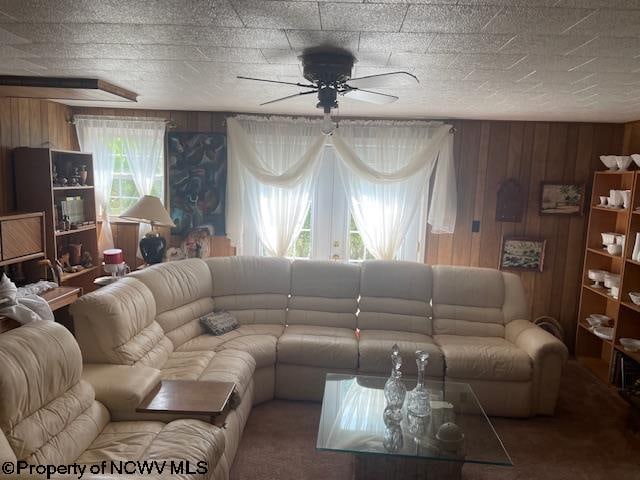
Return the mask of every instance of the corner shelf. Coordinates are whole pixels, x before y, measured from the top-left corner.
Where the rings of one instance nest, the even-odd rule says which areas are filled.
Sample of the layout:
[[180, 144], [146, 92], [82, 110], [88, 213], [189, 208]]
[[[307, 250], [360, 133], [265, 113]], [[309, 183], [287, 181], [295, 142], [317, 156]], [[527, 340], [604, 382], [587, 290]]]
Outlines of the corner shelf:
[[[629, 291], [640, 290], [640, 263], [630, 259], [636, 232], [640, 232], [640, 213], [628, 208], [613, 209], [592, 204], [589, 214], [579, 308], [575, 350], [578, 361], [605, 383], [610, 384], [613, 375], [616, 352], [623, 350], [619, 345], [619, 338], [626, 336], [640, 339], [640, 306], [636, 306], [624, 300]], [[622, 190], [631, 190], [631, 205], [638, 205], [640, 201], [640, 171], [628, 171], [620, 172], [603, 171], [595, 173], [591, 198], [596, 199], [601, 196], [608, 196], [611, 189]], [[593, 288], [587, 274], [589, 269], [601, 269], [620, 275], [619, 298], [612, 297], [605, 288]], [[596, 336], [584, 319], [595, 313], [604, 314], [612, 318], [613, 339], [609, 341]], [[604, 231], [625, 235], [624, 247], [621, 255], [612, 255], [600, 247], [601, 243], [601, 235]]]
[[[59, 257], [69, 251], [71, 244], [81, 245], [81, 252], [90, 254], [94, 264], [98, 263], [99, 254], [97, 240], [95, 185], [92, 154], [82, 152], [43, 148], [18, 147], [13, 150], [14, 170], [16, 189], [16, 205], [17, 209], [44, 211], [45, 223], [45, 242], [47, 258], [54, 264]], [[81, 287], [86, 293], [94, 289], [93, 280], [100, 270], [97, 265], [79, 272], [62, 274], [60, 284], [67, 286]], [[81, 168], [86, 170], [85, 185], [53, 185], [52, 181], [54, 169], [62, 177], [69, 178], [74, 175], [74, 171]], [[75, 230], [57, 231], [57, 225], [61, 219], [61, 206], [65, 201], [69, 201], [74, 198], [73, 209], [65, 213], [79, 226]], [[92, 222], [86, 226], [81, 224], [85, 222]]]

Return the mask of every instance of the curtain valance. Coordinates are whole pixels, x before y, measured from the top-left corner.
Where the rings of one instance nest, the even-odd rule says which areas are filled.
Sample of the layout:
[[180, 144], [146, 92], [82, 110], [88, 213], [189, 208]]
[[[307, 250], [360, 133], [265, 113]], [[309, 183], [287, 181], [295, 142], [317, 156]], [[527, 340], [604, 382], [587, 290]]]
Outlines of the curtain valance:
[[[227, 214], [228, 234], [241, 253], [245, 210], [253, 218], [262, 243], [271, 254], [283, 255], [299, 233], [316, 181], [318, 160], [326, 144], [331, 143], [338, 154], [340, 174], [348, 197], [350, 209], [367, 247], [378, 258], [393, 258], [412, 220], [428, 197], [429, 178], [435, 168], [434, 189], [429, 207], [428, 220], [434, 233], [452, 233], [455, 225], [457, 202], [455, 170], [453, 163], [453, 137], [450, 125], [434, 122], [390, 122], [385, 126], [384, 121], [344, 122], [329, 139], [321, 133], [319, 121], [295, 121], [289, 118], [279, 122], [277, 117], [240, 117], [228, 119], [229, 155], [229, 169]], [[286, 203], [292, 210], [282, 217], [297, 218], [296, 222], [285, 222], [287, 232], [274, 234], [280, 227], [276, 224], [269, 227], [272, 237], [280, 237], [277, 248], [261, 236], [265, 204], [270, 202], [269, 196], [250, 199], [249, 191], [257, 195], [257, 185], [271, 188], [271, 198], [279, 197], [281, 209]], [[303, 213], [299, 208], [300, 201], [307, 207]], [[276, 221], [272, 211], [269, 221]]]

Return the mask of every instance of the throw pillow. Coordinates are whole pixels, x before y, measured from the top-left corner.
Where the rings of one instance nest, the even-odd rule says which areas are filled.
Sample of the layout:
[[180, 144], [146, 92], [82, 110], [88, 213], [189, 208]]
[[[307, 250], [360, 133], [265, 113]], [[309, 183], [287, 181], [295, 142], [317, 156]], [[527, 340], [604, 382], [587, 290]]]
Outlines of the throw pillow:
[[229, 332], [239, 327], [239, 323], [233, 315], [225, 311], [218, 312], [213, 312], [200, 317], [200, 322], [207, 331], [212, 334], [218, 336]]

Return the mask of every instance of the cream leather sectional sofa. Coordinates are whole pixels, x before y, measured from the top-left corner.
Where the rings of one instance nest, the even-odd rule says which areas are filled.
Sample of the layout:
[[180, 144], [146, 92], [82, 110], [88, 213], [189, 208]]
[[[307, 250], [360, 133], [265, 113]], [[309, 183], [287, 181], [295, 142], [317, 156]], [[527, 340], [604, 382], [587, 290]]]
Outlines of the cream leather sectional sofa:
[[[488, 415], [523, 417], [554, 412], [562, 368], [567, 358], [567, 349], [559, 340], [528, 321], [525, 295], [518, 276], [490, 269], [426, 265], [412, 262], [366, 261], [359, 265], [330, 262], [257, 257], [226, 257], [165, 263], [147, 268], [83, 297], [72, 306], [76, 334], [84, 362], [84, 377], [96, 389], [96, 398], [108, 407], [114, 420], [141, 418], [133, 409], [159, 379], [219, 380], [236, 382], [241, 404], [226, 417], [225, 446], [220, 462], [227, 468], [233, 460], [251, 405], [275, 398], [321, 401], [326, 372], [389, 374], [391, 346], [397, 342], [405, 359], [403, 370], [407, 376], [416, 373], [412, 352], [419, 348], [431, 352], [427, 372], [430, 378], [471, 383]], [[206, 335], [198, 318], [215, 309], [231, 311], [241, 324], [240, 328], [221, 336]]]

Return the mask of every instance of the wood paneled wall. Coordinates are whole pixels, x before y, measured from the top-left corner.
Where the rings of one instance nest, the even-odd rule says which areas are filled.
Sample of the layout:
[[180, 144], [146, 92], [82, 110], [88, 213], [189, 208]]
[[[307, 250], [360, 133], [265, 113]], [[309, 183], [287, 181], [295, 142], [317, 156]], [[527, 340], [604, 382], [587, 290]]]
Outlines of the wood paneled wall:
[[[575, 330], [587, 219], [587, 214], [581, 217], [563, 217], [538, 214], [541, 181], [556, 181], [586, 184], [586, 193], [590, 192], [594, 171], [602, 168], [598, 157], [602, 154], [614, 154], [623, 148], [624, 125], [575, 123], [476, 121], [455, 121], [456, 130], [455, 153], [458, 184], [458, 215], [455, 233], [451, 235], [427, 235], [426, 262], [430, 264], [447, 264], [498, 268], [502, 235], [518, 235], [543, 238], [547, 240], [543, 273], [520, 273], [528, 298], [532, 318], [544, 315], [550, 315], [560, 320], [565, 330], [568, 342], [572, 342]], [[527, 199], [523, 221], [518, 223], [495, 222], [497, 193], [500, 183], [509, 178], [515, 178], [521, 183]], [[480, 221], [480, 232], [472, 232], [472, 223], [475, 219]]]
[[[544, 273], [520, 273], [528, 295], [532, 316], [551, 315], [560, 319], [571, 342], [575, 326], [587, 216], [565, 218], [538, 215], [541, 180], [585, 183], [589, 192], [594, 171], [601, 168], [598, 158], [599, 154], [640, 152], [640, 122], [626, 125], [535, 122], [452, 121], [456, 128], [455, 151], [459, 194], [457, 227], [454, 235], [428, 235], [425, 262], [432, 264], [446, 264], [497, 267], [502, 236], [513, 234], [547, 238]], [[13, 207], [13, 192], [10, 149], [22, 145], [35, 146], [50, 145], [59, 148], [77, 149], [75, 129], [66, 122], [71, 113], [129, 116], [153, 116], [167, 119], [174, 131], [225, 132], [225, 113], [176, 111], [88, 108], [72, 108], [46, 101], [22, 99], [0, 99], [0, 210]], [[499, 184], [510, 176], [520, 180], [528, 199], [523, 221], [519, 223], [501, 223], [495, 221], [496, 196]], [[137, 239], [137, 225], [117, 224], [113, 227], [116, 244], [127, 250], [129, 263], [135, 266], [134, 253]], [[212, 244], [212, 254], [229, 256], [233, 251], [227, 239], [216, 237]], [[472, 232], [472, 220], [480, 220], [480, 232]], [[170, 240], [174, 244], [180, 240], [175, 238]]]
[[0, 211], [8, 211], [13, 210], [15, 206], [13, 178], [13, 169], [11, 153], [12, 149], [19, 146], [40, 147], [49, 147], [63, 149], [77, 149], [77, 141], [74, 127], [68, 123], [71, 113], [70, 107], [57, 103], [36, 99], [0, 98]]

